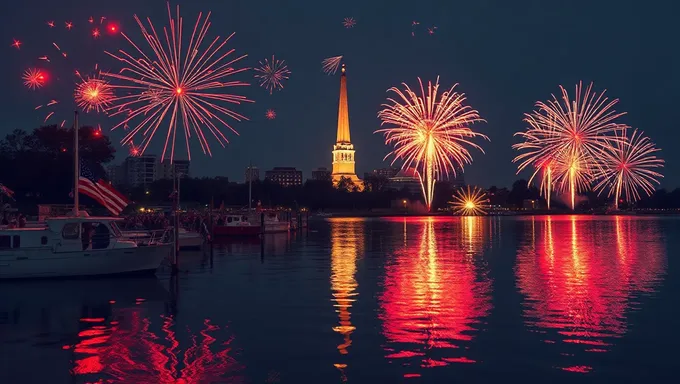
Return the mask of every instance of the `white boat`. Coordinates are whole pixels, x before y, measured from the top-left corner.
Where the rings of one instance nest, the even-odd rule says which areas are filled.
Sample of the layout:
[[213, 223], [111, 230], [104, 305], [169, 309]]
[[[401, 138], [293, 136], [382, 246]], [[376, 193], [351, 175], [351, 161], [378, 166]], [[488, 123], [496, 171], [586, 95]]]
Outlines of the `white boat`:
[[0, 279], [65, 277], [74, 276], [88, 276], [154, 272], [168, 255], [171, 248], [168, 244], [157, 242], [144, 246], [140, 246], [130, 239], [124, 238], [115, 222], [121, 219], [109, 217], [89, 217], [84, 212], [78, 217], [65, 217], [47, 218], [43, 227], [11, 228], [0, 229]]
[[[138, 245], [145, 246], [163, 241], [163, 237], [167, 231], [163, 230], [152, 230], [136, 229], [138, 230], [122, 231], [122, 238], [133, 241]], [[179, 250], [190, 250], [201, 249], [204, 243], [204, 238], [200, 233], [188, 231], [183, 228], [179, 228]], [[170, 230], [169, 232], [171, 237], [172, 230]]]

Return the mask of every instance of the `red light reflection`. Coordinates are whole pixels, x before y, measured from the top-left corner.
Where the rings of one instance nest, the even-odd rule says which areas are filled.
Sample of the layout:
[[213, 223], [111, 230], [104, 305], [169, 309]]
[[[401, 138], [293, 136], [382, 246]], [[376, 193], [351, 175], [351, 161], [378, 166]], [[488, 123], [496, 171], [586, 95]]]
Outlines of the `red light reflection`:
[[[238, 374], [242, 367], [230, 355], [232, 351], [230, 337], [223, 342], [218, 342], [216, 335], [221, 329], [206, 319], [198, 336], [187, 329], [187, 333], [175, 331], [176, 325], [171, 316], [162, 316], [162, 324], [153, 324], [151, 320], [142, 316], [143, 307], [134, 307], [118, 312], [119, 322], [112, 321], [104, 326], [82, 330], [79, 334], [79, 341], [74, 350], [75, 356], [72, 374], [85, 377], [88, 382], [163, 383], [183, 383], [240, 382], [242, 378]], [[154, 332], [152, 328], [161, 328]]]
[[524, 309], [525, 322], [529, 328], [538, 332], [545, 343], [554, 348], [564, 362], [560, 368], [571, 372], [588, 373], [593, 369], [585, 361], [573, 362], [577, 355], [581, 360], [585, 354], [573, 352], [573, 348], [579, 348], [586, 352], [607, 353], [615, 341], [627, 331], [626, 317], [640, 293], [651, 292], [659, 282], [666, 263], [659, 232], [654, 221], [625, 217], [601, 219], [594, 223], [592, 218], [573, 216], [569, 217], [548, 217], [542, 220], [531, 219], [531, 238], [527, 239], [519, 250], [516, 272], [520, 291], [525, 296]]
[[[475, 359], [467, 356], [467, 348], [478, 330], [481, 320], [490, 314], [491, 306], [491, 282], [486, 275], [486, 271], [470, 251], [478, 251], [484, 238], [483, 218], [470, 217], [468, 221], [442, 221], [429, 217], [414, 224], [419, 234], [418, 244], [406, 240], [404, 247], [396, 252], [386, 265], [385, 288], [380, 298], [381, 311], [380, 318], [383, 323], [383, 333], [388, 343], [385, 347], [388, 359], [404, 359], [404, 365], [411, 365], [407, 359], [416, 361], [422, 368], [443, 366], [453, 363], [476, 363]], [[449, 224], [462, 227], [458, 232], [444, 227]], [[419, 375], [409, 371], [406, 375]]]

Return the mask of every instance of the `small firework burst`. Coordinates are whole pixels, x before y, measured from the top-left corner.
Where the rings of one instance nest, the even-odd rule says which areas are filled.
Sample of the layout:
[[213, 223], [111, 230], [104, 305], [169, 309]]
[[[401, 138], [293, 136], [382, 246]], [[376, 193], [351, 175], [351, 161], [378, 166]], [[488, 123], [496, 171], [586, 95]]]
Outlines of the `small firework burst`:
[[342, 55], [340, 56], [330, 57], [323, 60], [322, 62], [323, 68], [323, 72], [329, 75], [334, 74], [336, 73], [342, 61], [343, 57]]
[[345, 17], [343, 21], [343, 26], [346, 28], [353, 28], [356, 24], [356, 20], [352, 17]]
[[272, 109], [268, 109], [265, 114], [266, 118], [270, 120], [272, 120], [276, 118], [276, 112]]
[[46, 24], [51, 28], [53, 28], [55, 25], [54, 21], [48, 21]]
[[428, 34], [430, 35], [434, 35], [438, 28], [439, 27], [434, 26], [429, 28], [428, 29]]
[[93, 110], [97, 112], [102, 112], [109, 106], [114, 96], [113, 90], [107, 81], [96, 76], [83, 79], [77, 84], [75, 92], [75, 99], [78, 106], [86, 112], [89, 112]]
[[65, 27], [67, 30], [71, 30], [73, 26], [73, 23], [70, 21], [66, 21], [65, 23]]
[[22, 77], [24, 81], [24, 85], [30, 89], [35, 89], [39, 88], [43, 86], [47, 80], [47, 74], [41, 70], [34, 68], [28, 68], [24, 73]]
[[269, 90], [271, 95], [275, 89], [283, 89], [282, 81], [289, 79], [291, 72], [287, 67], [284, 60], [276, 60], [273, 54], [271, 60], [265, 59], [264, 62], [260, 61], [260, 68], [253, 68], [257, 73], [254, 77], [260, 80], [260, 86]]
[[20, 47], [22, 43], [22, 42], [16, 39], [13, 39], [13, 44], [12, 42], [11, 46], [17, 48], [15, 49], [20, 49]]
[[140, 156], [141, 152], [141, 149], [132, 142], [131, 143], [130, 141], [128, 150], [129, 156], [135, 157]]
[[95, 39], [100, 37], [101, 33], [99, 29], [98, 28], [94, 28], [92, 31], [92, 35]]
[[453, 196], [453, 201], [449, 202], [452, 206], [454, 214], [465, 216], [477, 216], [486, 214], [486, 210], [488, 207], [489, 201], [484, 191], [476, 187], [472, 188], [468, 185], [467, 188], [460, 188]]

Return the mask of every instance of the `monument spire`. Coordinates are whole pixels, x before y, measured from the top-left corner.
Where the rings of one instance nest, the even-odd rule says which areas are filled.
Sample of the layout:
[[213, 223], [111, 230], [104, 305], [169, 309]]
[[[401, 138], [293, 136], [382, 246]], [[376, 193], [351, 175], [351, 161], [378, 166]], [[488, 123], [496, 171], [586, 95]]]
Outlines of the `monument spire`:
[[348, 101], [346, 79], [346, 68], [343, 63], [341, 70], [340, 96], [338, 109], [337, 138], [336, 143], [333, 147], [332, 156], [333, 159], [332, 178], [333, 183], [337, 186], [340, 181], [347, 178], [353, 185], [359, 189], [363, 189], [363, 183], [357, 176], [355, 172], [355, 151], [350, 139], [349, 120]]
[[345, 64], [342, 64], [341, 72], [340, 91], [337, 132], [337, 143], [350, 143], [349, 115], [348, 111], [346, 69]]

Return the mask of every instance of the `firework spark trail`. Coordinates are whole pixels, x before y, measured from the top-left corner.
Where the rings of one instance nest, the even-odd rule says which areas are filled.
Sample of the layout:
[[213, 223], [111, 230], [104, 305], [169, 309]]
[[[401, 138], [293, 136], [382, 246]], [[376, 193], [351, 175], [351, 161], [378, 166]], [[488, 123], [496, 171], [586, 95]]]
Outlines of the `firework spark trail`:
[[229, 141], [216, 124], [220, 124], [238, 134], [219, 114], [240, 121], [247, 118], [225, 107], [221, 103], [238, 104], [252, 101], [243, 96], [225, 93], [225, 88], [249, 85], [240, 81], [225, 81], [226, 77], [246, 71], [250, 68], [235, 69], [233, 65], [247, 56], [244, 55], [228, 60], [234, 49], [222, 51], [234, 34], [222, 39], [218, 36], [210, 42], [205, 50], [201, 48], [210, 26], [210, 11], [204, 19], [200, 12], [187, 47], [182, 46], [183, 22], [177, 5], [175, 20], [168, 3], [169, 28], [163, 27], [164, 43], [160, 38], [151, 20], [147, 17], [148, 29], [135, 14], [135, 19], [152, 53], [147, 55], [126, 33], [120, 33], [136, 50], [134, 55], [120, 49], [117, 53], [106, 52], [125, 66], [119, 73], [103, 73], [104, 76], [120, 81], [122, 84], [112, 84], [112, 88], [124, 91], [126, 95], [114, 98], [109, 108], [110, 116], [127, 115], [114, 129], [124, 126], [136, 118], [142, 118], [141, 122], [132, 128], [121, 142], [125, 145], [140, 133], [144, 136], [140, 146], [142, 153], [146, 150], [164, 120], [169, 119], [162, 158], [164, 159], [170, 145], [170, 160], [173, 161], [178, 124], [183, 124], [187, 153], [191, 158], [189, 144], [192, 133], [196, 135], [204, 153], [213, 155], [202, 128], [206, 127], [223, 147]]
[[375, 131], [385, 134], [385, 144], [394, 146], [394, 150], [384, 158], [393, 157], [392, 165], [398, 158], [403, 161], [402, 169], [414, 167], [419, 177], [426, 205], [430, 210], [434, 194], [435, 181], [451, 173], [456, 174], [456, 168], [463, 170], [465, 165], [472, 163], [472, 156], [467, 147], [476, 148], [483, 152], [482, 148], [471, 140], [477, 136], [489, 140], [485, 135], [472, 131], [468, 126], [473, 123], [484, 121], [475, 110], [463, 104], [465, 100], [465, 95], [454, 91], [455, 85], [438, 96], [439, 77], [434, 85], [429, 81], [426, 94], [422, 81], [418, 79], [422, 96], [418, 96], [409, 86], [404, 83], [405, 91], [394, 88], [388, 89], [398, 95], [398, 100], [388, 98], [389, 104], [383, 104], [384, 109], [377, 113], [383, 124], [393, 126]]
[[342, 55], [340, 56], [330, 57], [323, 60], [322, 62], [323, 68], [323, 72], [329, 75], [334, 74], [337, 72], [342, 61], [343, 57]]
[[549, 177], [544, 178], [551, 187], [553, 179], [560, 187], [560, 191], [569, 193], [572, 209], [575, 209], [575, 195], [589, 188], [593, 175], [597, 172], [599, 156], [621, 138], [611, 137], [611, 133], [627, 129], [627, 126], [615, 121], [626, 113], [617, 113], [613, 108], [619, 99], [609, 100], [605, 95], [605, 91], [599, 94], [592, 91], [592, 83], [584, 89], [581, 82], [576, 86], [575, 97], [572, 101], [565, 88], [560, 86], [562, 93], [561, 101], [554, 95], [549, 102], [536, 102], [536, 110], [524, 117], [529, 126], [526, 131], [515, 134], [524, 138], [524, 142], [513, 146], [516, 149], [526, 151], [512, 160], [519, 163], [518, 167], [519, 171], [531, 166], [536, 167], [532, 179], [543, 167], [549, 167], [545, 170]]
[[660, 151], [650, 139], [635, 129], [629, 139], [625, 130], [620, 133], [621, 140], [614, 141], [612, 146], [605, 151], [597, 176], [598, 182], [595, 187], [599, 194], [608, 189], [608, 197], [615, 196], [615, 209], [618, 210], [620, 200], [622, 195], [628, 203], [640, 200], [640, 190], [650, 196], [654, 191], [654, 185], [660, 184], [659, 179], [664, 176], [654, 170], [664, 166], [664, 160], [657, 157], [655, 153]]
[[285, 64], [285, 61], [275, 59], [274, 55], [272, 55], [271, 63], [267, 58], [264, 62], [260, 61], [260, 68], [254, 68], [254, 70], [259, 73], [255, 75], [255, 78], [259, 79], [261, 87], [265, 87], [272, 94], [275, 89], [283, 89], [282, 81], [289, 79], [291, 72]]
[[454, 214], [465, 216], [477, 216], [486, 214], [486, 210], [489, 204], [489, 200], [484, 191], [476, 187], [475, 186], [472, 190], [468, 184], [467, 188], [460, 188], [453, 196], [453, 201], [449, 202], [453, 209]]

